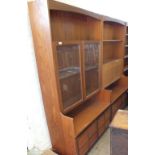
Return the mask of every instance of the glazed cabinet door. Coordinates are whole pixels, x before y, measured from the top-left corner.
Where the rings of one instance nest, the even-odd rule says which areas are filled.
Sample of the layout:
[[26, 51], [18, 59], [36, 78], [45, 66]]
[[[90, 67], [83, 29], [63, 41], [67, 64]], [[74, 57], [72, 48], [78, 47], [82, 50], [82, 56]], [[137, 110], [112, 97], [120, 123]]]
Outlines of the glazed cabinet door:
[[72, 108], [76, 105], [82, 101], [82, 84], [81, 65], [81, 59], [80, 44], [64, 44], [58, 45], [57, 43], [56, 48], [56, 55], [57, 59], [58, 75], [59, 83], [61, 100], [62, 104], [61, 104], [64, 111]]
[[84, 43], [84, 75], [85, 83], [84, 81], [85, 85], [85, 96], [87, 97], [91, 95], [97, 91], [99, 90], [99, 59], [100, 47], [100, 43], [96, 42], [92, 42], [90, 43]]

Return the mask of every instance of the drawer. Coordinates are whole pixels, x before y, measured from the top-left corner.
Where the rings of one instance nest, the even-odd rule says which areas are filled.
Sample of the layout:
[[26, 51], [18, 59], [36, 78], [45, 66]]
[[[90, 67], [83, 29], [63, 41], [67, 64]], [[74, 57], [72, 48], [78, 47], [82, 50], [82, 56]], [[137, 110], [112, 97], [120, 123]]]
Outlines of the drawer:
[[103, 126], [99, 128], [98, 131], [99, 136], [101, 136], [104, 132], [106, 128], [107, 127]]
[[89, 147], [91, 147], [96, 141], [98, 137], [98, 133], [96, 132], [89, 140]]
[[106, 121], [110, 120], [110, 117], [111, 113], [110, 109], [109, 109], [105, 111], [105, 119]]
[[98, 119], [98, 128], [102, 128], [100, 127], [105, 126], [105, 117], [104, 112]]
[[84, 146], [89, 140], [92, 136], [93, 135], [96, 133], [97, 133], [97, 121], [96, 121], [90, 125], [77, 139], [78, 148], [80, 148]]
[[87, 130], [85, 131], [77, 138], [78, 148], [80, 148], [85, 144], [87, 143], [89, 139]]
[[121, 97], [115, 101], [112, 106], [112, 116], [114, 116], [117, 111], [121, 106], [122, 102], [122, 97]]
[[89, 139], [91, 137], [93, 136], [91, 135], [95, 135], [93, 134], [97, 132], [97, 121], [96, 121], [91, 125], [90, 126], [87, 130]]
[[79, 155], [85, 155], [86, 153], [89, 149], [89, 143], [87, 141], [87, 143], [80, 148], [79, 147], [78, 153], [79, 151]]
[[106, 120], [108, 121], [104, 121], [104, 125], [103, 125], [98, 128], [98, 132], [99, 136], [101, 136], [103, 132], [107, 129], [110, 123], [110, 120]]

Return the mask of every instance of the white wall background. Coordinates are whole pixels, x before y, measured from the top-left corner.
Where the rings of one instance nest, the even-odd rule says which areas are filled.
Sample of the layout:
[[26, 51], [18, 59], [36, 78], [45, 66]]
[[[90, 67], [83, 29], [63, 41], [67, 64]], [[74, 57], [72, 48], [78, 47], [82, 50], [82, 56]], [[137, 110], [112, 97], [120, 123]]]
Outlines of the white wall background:
[[[42, 150], [50, 148], [51, 146], [50, 140], [45, 117], [43, 105], [41, 95], [38, 78], [35, 59], [34, 54], [32, 39], [31, 32], [29, 24], [29, 19], [27, 18], [28, 19], [26, 24], [27, 28], [27, 40], [28, 40], [26, 56], [27, 60], [27, 64], [26, 69], [29, 70], [28, 76], [30, 81], [30, 89], [27, 90], [29, 95], [27, 98], [28, 112], [27, 118], [28, 132], [28, 148], [31, 149], [34, 147], [40, 150]], [[122, 0], [97, 0], [93, 1], [87, 0], [60, 0], [58, 1], [62, 2], [83, 8], [94, 12], [106, 15], [127, 21], [128, 18], [126, 12], [126, 1]]]

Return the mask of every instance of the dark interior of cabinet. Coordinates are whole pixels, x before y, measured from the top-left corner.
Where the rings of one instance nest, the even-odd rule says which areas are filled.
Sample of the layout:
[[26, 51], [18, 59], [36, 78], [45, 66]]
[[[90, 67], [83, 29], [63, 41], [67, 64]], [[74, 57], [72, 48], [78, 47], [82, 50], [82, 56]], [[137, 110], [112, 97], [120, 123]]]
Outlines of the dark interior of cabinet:
[[100, 21], [94, 18], [84, 15], [71, 12], [61, 11], [51, 10], [53, 11], [50, 11], [51, 24], [52, 34], [52, 40], [55, 41], [63, 41], [86, 40], [100, 40]]
[[98, 89], [99, 87], [99, 53], [100, 47], [99, 43], [85, 43], [84, 48], [85, 67], [85, 73], [86, 89], [86, 95], [88, 95], [92, 93]]
[[125, 47], [125, 55], [128, 55], [128, 47]]
[[79, 45], [75, 45], [67, 45], [57, 46], [56, 50], [59, 74], [60, 87], [62, 99], [63, 107], [66, 108], [73, 104], [77, 102], [82, 98], [81, 85], [81, 78], [80, 60], [80, 49]]
[[124, 67], [127, 67], [128, 65], [128, 58], [124, 59]]
[[128, 45], [128, 35], [126, 35], [125, 44], [126, 45]]
[[126, 33], [128, 36], [128, 25], [126, 28]]
[[107, 87], [105, 88], [108, 90], [113, 90], [117, 87], [118, 87], [119, 80], [116, 81]]

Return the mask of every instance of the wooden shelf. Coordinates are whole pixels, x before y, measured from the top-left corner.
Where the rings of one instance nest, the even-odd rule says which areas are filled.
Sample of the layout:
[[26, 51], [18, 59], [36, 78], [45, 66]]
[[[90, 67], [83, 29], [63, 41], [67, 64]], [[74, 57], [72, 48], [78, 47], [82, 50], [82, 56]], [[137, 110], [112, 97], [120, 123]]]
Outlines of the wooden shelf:
[[59, 71], [59, 73], [60, 77], [59, 75], [60, 79], [62, 79], [67, 78], [73, 76], [77, 74], [80, 74], [80, 68], [78, 67], [69, 67], [67, 68], [66, 68], [62, 70]]
[[105, 89], [111, 92], [111, 104], [115, 101], [126, 91], [127, 91], [128, 87], [127, 78], [126, 77], [122, 77], [121, 79], [112, 84]]
[[86, 67], [85, 70], [86, 71], [88, 71], [93, 70], [98, 68], [98, 66], [88, 66], [90, 67]]
[[117, 77], [113, 80], [108, 83], [104, 86], [105, 88], [112, 84], [113, 83], [114, 83], [120, 79], [121, 78], [121, 74], [120, 77]]
[[75, 131], [76, 138], [85, 128], [87, 128], [90, 124], [90, 123], [94, 121], [103, 111], [109, 107], [110, 103], [102, 102], [102, 103], [98, 101], [96, 101], [92, 103], [88, 106], [87, 106], [80, 111], [76, 113], [75, 112], [73, 117], [72, 115], [74, 121]]
[[104, 60], [103, 61], [103, 65], [109, 63], [119, 60], [120, 60], [122, 59], [114, 58], [108, 58]]
[[124, 68], [124, 72], [128, 70], [128, 66], [127, 64]]
[[113, 43], [122, 42], [122, 40], [103, 40], [103, 43], [108, 43], [106, 42], [111, 43], [109, 42]]
[[111, 101], [112, 103], [120, 96], [129, 88], [122, 86], [117, 86], [112, 89]]
[[125, 54], [124, 59], [128, 58], [128, 55], [126, 55]]

